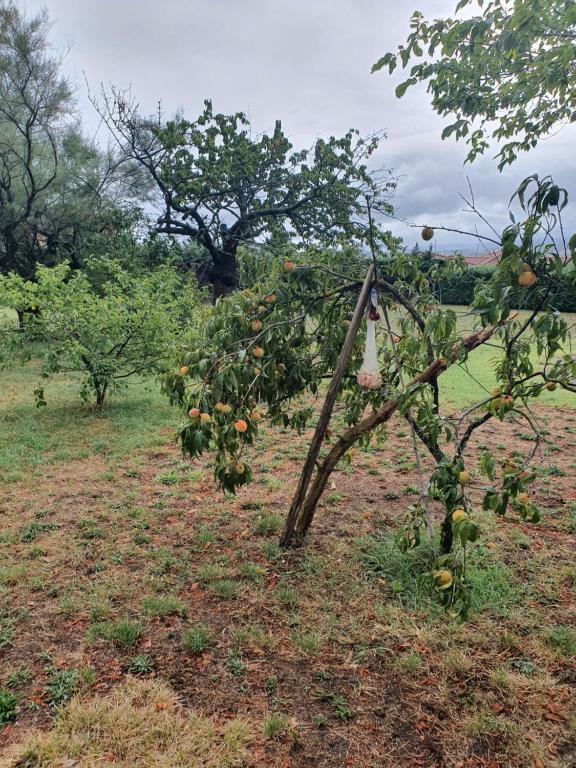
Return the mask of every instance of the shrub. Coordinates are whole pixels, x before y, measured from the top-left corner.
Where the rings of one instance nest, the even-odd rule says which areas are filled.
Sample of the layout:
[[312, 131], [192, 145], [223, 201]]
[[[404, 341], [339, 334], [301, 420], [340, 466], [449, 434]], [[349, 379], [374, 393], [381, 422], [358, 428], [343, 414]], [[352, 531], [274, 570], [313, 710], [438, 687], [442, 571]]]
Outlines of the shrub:
[[[487, 283], [494, 275], [497, 269], [496, 265], [486, 265], [482, 266], [469, 266], [461, 275], [448, 277], [441, 274], [440, 279], [436, 281], [434, 287], [435, 293], [441, 303], [449, 305], [469, 305], [473, 303], [476, 288]], [[563, 312], [576, 312], [576, 288], [567, 278], [565, 281], [559, 282], [551, 287], [549, 302], [557, 310]], [[530, 295], [522, 298], [522, 309], [534, 309], [534, 301]]]

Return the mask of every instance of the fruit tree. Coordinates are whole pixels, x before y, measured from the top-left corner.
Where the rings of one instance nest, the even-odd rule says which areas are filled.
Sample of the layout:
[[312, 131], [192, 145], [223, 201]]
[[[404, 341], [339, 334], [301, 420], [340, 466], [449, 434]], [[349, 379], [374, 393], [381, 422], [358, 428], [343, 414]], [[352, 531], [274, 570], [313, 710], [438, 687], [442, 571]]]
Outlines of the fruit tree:
[[[458, 257], [443, 265], [423, 261], [419, 255], [396, 248], [373, 248], [371, 259], [351, 249], [268, 255], [266, 274], [260, 282], [216, 303], [197, 348], [187, 353], [167, 382], [168, 391], [185, 406], [187, 418], [179, 434], [183, 450], [191, 456], [214, 452], [216, 480], [229, 493], [253, 479], [249, 455], [258, 441], [263, 421], [300, 431], [317, 421], [308, 459], [282, 534], [281, 545], [300, 544], [310, 527], [316, 507], [331, 474], [353, 445], [371, 440], [397, 412], [410, 426], [417, 465], [423, 469], [424, 450], [434, 459], [434, 470], [422, 480], [420, 503], [408, 509], [398, 544], [405, 550], [417, 545], [423, 536], [430, 536], [437, 555], [431, 571], [443, 603], [464, 614], [467, 603], [465, 546], [480, 535], [470, 489], [477, 471], [484, 476], [482, 508], [501, 516], [509, 511], [530, 522], [540, 517], [529, 492], [541, 434], [530, 404], [546, 388], [562, 387], [575, 392], [576, 363], [567, 352], [570, 328], [548, 299], [552, 287], [559, 282], [576, 281], [576, 237], [564, 242], [560, 217], [568, 196], [548, 179], [529, 178], [521, 186], [515, 196], [524, 216], [501, 233], [502, 258], [491, 280], [477, 288], [468, 316], [469, 330], [461, 330], [454, 310], [439, 304], [433, 287], [441, 269], [454, 276], [467, 268]], [[453, 365], [466, 370], [475, 350], [488, 343], [493, 351], [497, 387], [458, 414], [446, 409], [442, 391], [443, 373]], [[487, 448], [479, 456], [479, 471], [467, 455], [471, 435], [492, 420], [521, 422], [535, 432], [531, 450], [525, 455], [498, 457]], [[363, 325], [368, 303], [371, 307], [365, 323], [377, 326], [377, 368], [370, 384], [358, 373], [363, 355]], [[334, 401], [348, 426], [323, 450]], [[313, 399], [327, 395], [319, 418]], [[529, 298], [532, 309], [522, 311]], [[332, 380], [326, 393], [324, 380]]]

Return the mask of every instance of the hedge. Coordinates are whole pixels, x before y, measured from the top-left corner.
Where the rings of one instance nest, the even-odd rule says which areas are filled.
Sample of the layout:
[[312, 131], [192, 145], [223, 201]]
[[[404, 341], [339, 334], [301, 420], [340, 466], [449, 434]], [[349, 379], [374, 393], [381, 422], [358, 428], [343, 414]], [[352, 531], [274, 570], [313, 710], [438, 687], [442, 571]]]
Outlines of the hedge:
[[[475, 288], [479, 283], [489, 280], [495, 270], [495, 265], [487, 265], [478, 267], [470, 267], [466, 273], [460, 277], [452, 280], [442, 279], [436, 284], [436, 292], [439, 299], [443, 304], [467, 305], [472, 302]], [[576, 312], [576, 287], [567, 283], [565, 286], [558, 286], [551, 294], [552, 305], [559, 311], [568, 312]], [[523, 308], [530, 309], [531, 305], [529, 294], [523, 304]]]

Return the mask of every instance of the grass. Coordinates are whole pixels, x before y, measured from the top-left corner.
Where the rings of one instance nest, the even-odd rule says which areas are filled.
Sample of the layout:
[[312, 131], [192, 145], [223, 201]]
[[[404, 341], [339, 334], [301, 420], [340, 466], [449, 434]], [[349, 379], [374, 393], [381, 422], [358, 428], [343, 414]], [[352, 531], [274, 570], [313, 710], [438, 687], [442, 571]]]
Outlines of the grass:
[[576, 657], [576, 631], [566, 626], [559, 626], [549, 630], [547, 634], [547, 640], [552, 647], [556, 648], [568, 657]]
[[[485, 397], [496, 385], [494, 370], [498, 356], [498, 350], [491, 346], [483, 345], [472, 352], [465, 366], [454, 365], [450, 367], [440, 380], [442, 394], [445, 399], [456, 406], [461, 407]], [[562, 390], [552, 392], [544, 391], [539, 399], [543, 404], [575, 407], [573, 394]], [[457, 326], [459, 330], [468, 330], [470, 326], [470, 319], [466, 317], [467, 307], [453, 305], [452, 309], [458, 314]], [[576, 318], [575, 314], [563, 313], [569, 325], [575, 324]], [[527, 311], [519, 311], [519, 320], [528, 316]], [[538, 363], [537, 355], [534, 351], [532, 358], [534, 362]]]
[[359, 556], [368, 574], [379, 579], [394, 598], [407, 608], [429, 608], [434, 612], [433, 591], [430, 580], [424, 575], [431, 570], [432, 554], [426, 545], [413, 549], [404, 555], [399, 549], [394, 535], [367, 537], [358, 541]]
[[60, 715], [51, 730], [44, 734], [37, 733], [9, 751], [20, 766], [60, 765], [67, 764], [97, 765], [104, 755], [119, 755], [120, 763], [114, 759], [115, 764], [133, 768], [172, 768], [176, 766], [201, 765], [205, 768], [232, 768], [243, 763], [251, 737], [249, 725], [239, 718], [232, 718], [221, 724], [215, 720], [184, 712], [178, 705], [176, 695], [167, 685], [151, 680], [134, 679], [110, 694], [87, 701], [75, 698]]
[[51, 708], [59, 707], [70, 700], [72, 696], [82, 688], [85, 688], [93, 684], [95, 680], [94, 670], [89, 667], [77, 669], [65, 669], [49, 668], [49, 682], [46, 688], [46, 701]]
[[[479, 512], [483, 481], [474, 465], [470, 487], [474, 515], [481, 527], [481, 539], [468, 552], [473, 604], [469, 623], [462, 623], [443, 612], [430, 585], [431, 551], [424, 545], [404, 556], [396, 546], [395, 531], [421, 482], [412, 458], [409, 430], [398, 415], [379, 442], [364, 446], [334, 477], [306, 546], [292, 552], [278, 548], [278, 535], [307, 445], [305, 436], [264, 428], [262, 440], [249, 458], [256, 475], [269, 479], [241, 489], [236, 497], [225, 497], [214, 488], [209, 461], [184, 461], [172, 438], [178, 416], [155, 391], [136, 383], [99, 415], [77, 402], [75, 389], [54, 378], [48, 408], [36, 412], [24, 391], [25, 371], [6, 371], [10, 395], [0, 392], [0, 439], [13, 453], [0, 459], [11, 472], [3, 488], [0, 579], [0, 625], [0, 716], [10, 720], [4, 731], [26, 765], [98, 765], [114, 758], [119, 766], [228, 765], [340, 764], [365, 765], [383, 759], [383, 765], [465, 764], [477, 754], [493, 765], [551, 765], [574, 750], [576, 698], [571, 690], [575, 644], [572, 609], [576, 596], [576, 572], [573, 561], [576, 514], [573, 491], [576, 412], [538, 409], [556, 453], [546, 458], [530, 493], [542, 509], [542, 524], [524, 525], [512, 508], [503, 520]], [[479, 439], [501, 453], [532, 449], [515, 427], [497, 423], [489, 426]], [[245, 717], [227, 732], [224, 724], [239, 711]], [[39, 722], [45, 734], [26, 735]]]
[[194, 655], [203, 653], [208, 647], [210, 643], [210, 632], [206, 626], [198, 624], [192, 626], [185, 631], [182, 637], [182, 646], [187, 653]]
[[11, 691], [5, 688], [0, 688], [0, 728], [16, 718], [18, 702], [19, 702], [19, 697]]
[[[35, 408], [33, 393], [40, 378], [39, 361], [33, 361], [3, 372], [3, 386], [0, 395], [0, 411], [2, 415], [2, 428], [0, 432], [0, 480], [11, 481], [20, 479], [26, 469], [41, 471], [47, 466], [94, 455], [106, 459], [119, 459], [138, 449], [159, 445], [173, 434], [179, 419], [179, 413], [160, 392], [158, 382], [130, 379], [126, 389], [110, 396], [107, 406], [100, 412], [83, 404], [78, 396], [79, 380], [66, 375], [55, 375], [44, 383], [48, 407]], [[493, 372], [497, 351], [489, 347], [481, 347], [473, 352], [467, 364], [472, 377], [460, 366], [452, 366], [440, 379], [444, 399], [459, 407], [483, 397], [496, 384]], [[573, 394], [558, 390], [543, 393], [540, 402], [553, 405], [574, 405]], [[256, 523], [258, 532], [264, 535], [276, 532], [279, 522], [262, 514], [263, 523]], [[179, 484], [183, 478], [176, 471], [170, 470], [157, 476], [157, 481], [168, 486]], [[452, 307], [459, 315], [458, 326], [464, 330], [469, 322], [465, 315], [466, 307]], [[576, 315], [565, 315], [570, 322], [574, 322]]]
[[104, 621], [93, 624], [89, 629], [88, 636], [91, 641], [98, 639], [104, 639], [117, 646], [123, 648], [130, 648], [134, 646], [144, 630], [140, 622], [124, 619], [115, 621]]
[[44, 471], [47, 466], [90, 456], [106, 459], [122, 458], [137, 449], [159, 445], [174, 432], [178, 419], [178, 412], [159, 391], [159, 385], [153, 381], [130, 380], [125, 390], [111, 396], [104, 410], [100, 412], [82, 403], [78, 395], [79, 381], [67, 376], [57, 374], [44, 384], [48, 406], [40, 409], [35, 407], [33, 392], [39, 382], [39, 366], [36, 360], [2, 373], [3, 386], [0, 392], [0, 481], [14, 481], [20, 479], [26, 470]]
[[143, 598], [142, 603], [142, 611], [145, 616], [152, 617], [165, 617], [174, 614], [185, 616], [187, 612], [187, 607], [177, 597], [170, 595], [154, 595]]
[[269, 717], [265, 719], [264, 726], [264, 734], [268, 740], [278, 738], [286, 734], [290, 730], [289, 721], [284, 715], [278, 714], [273, 714]]

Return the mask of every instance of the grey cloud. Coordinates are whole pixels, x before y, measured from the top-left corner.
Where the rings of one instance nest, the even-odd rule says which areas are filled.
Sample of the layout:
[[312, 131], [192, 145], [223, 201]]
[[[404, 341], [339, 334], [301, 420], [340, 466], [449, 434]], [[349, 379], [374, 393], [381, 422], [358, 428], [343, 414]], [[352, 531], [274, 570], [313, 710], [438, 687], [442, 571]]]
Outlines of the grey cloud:
[[[94, 0], [48, 0], [48, 9], [54, 22], [53, 40], [60, 49], [72, 45], [64, 66], [78, 87], [78, 99], [87, 127], [96, 132], [99, 121], [86, 96], [84, 73], [92, 90], [97, 90], [101, 82], [131, 87], [145, 111], [154, 110], [159, 99], [169, 114], [181, 106], [188, 117], [198, 115], [204, 98], [211, 97], [218, 111], [247, 111], [256, 132], [270, 129], [279, 117], [296, 147], [309, 146], [318, 135], [340, 134], [354, 126], [366, 134], [386, 128], [388, 136], [374, 162], [392, 169], [400, 178], [395, 203], [399, 217], [469, 229], [470, 217], [463, 214], [459, 192], [467, 193], [467, 175], [471, 180], [479, 207], [500, 228], [506, 224], [506, 204], [514, 187], [528, 173], [553, 174], [563, 186], [576, 189], [575, 127], [561, 131], [501, 175], [490, 157], [464, 167], [465, 145], [440, 141], [443, 120], [432, 112], [425, 89], [410, 91], [401, 101], [394, 97], [394, 87], [402, 78], [402, 73], [369, 75], [372, 62], [406, 38], [410, 13], [416, 5], [425, 15], [438, 16], [453, 12], [454, 0], [427, 0], [406, 4], [380, 0], [215, 0]], [[438, 235], [439, 247], [467, 246], [467, 242], [453, 235]], [[415, 232], [392, 221], [392, 229], [413, 241]], [[27, 0], [25, 6], [32, 13], [44, 6], [44, 0]], [[576, 228], [574, 206], [568, 214], [569, 224]]]

